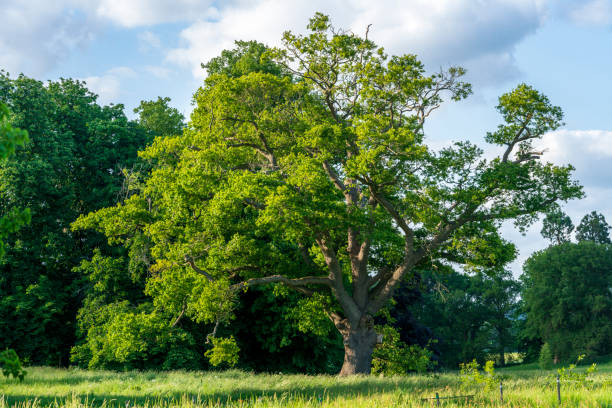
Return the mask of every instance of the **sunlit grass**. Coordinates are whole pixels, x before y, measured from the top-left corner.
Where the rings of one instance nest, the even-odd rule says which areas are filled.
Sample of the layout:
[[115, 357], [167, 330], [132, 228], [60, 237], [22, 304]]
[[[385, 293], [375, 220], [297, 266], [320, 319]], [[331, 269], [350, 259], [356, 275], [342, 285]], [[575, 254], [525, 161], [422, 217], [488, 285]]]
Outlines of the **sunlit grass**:
[[[264, 408], [337, 407], [364, 408], [436, 406], [433, 398], [424, 402], [422, 398], [432, 398], [437, 392], [442, 398], [459, 395], [474, 395], [471, 399], [441, 399], [441, 405], [447, 407], [462, 406], [539, 407], [556, 406], [556, 389], [550, 373], [539, 370], [535, 365], [524, 365], [501, 370], [508, 377], [504, 382], [504, 404], [499, 401], [499, 389], [486, 391], [480, 387], [463, 388], [457, 373], [399, 376], [395, 377], [357, 376], [349, 378], [326, 376], [255, 374], [234, 370], [218, 372], [130, 372], [90, 371], [77, 369], [29, 368], [29, 374], [23, 383], [13, 380], [0, 379], [0, 408], [17, 407], [22, 408], [55, 407], [148, 407], [152, 408], [173, 407], [258, 407]], [[567, 383], [562, 386], [563, 407], [612, 407], [612, 364], [604, 364], [588, 385]]]

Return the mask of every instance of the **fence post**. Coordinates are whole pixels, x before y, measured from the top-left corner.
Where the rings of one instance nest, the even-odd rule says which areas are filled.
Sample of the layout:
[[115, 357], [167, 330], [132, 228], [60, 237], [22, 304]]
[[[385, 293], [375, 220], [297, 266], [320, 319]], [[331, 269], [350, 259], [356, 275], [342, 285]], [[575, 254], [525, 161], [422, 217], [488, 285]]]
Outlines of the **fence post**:
[[439, 406], [440, 406], [440, 400], [439, 395], [436, 391], [436, 405]]
[[561, 404], [561, 391], [560, 376], [561, 375], [557, 374], [557, 391], [558, 403]]
[[503, 382], [504, 381], [500, 380], [500, 400], [502, 404], [504, 402], [503, 395]]

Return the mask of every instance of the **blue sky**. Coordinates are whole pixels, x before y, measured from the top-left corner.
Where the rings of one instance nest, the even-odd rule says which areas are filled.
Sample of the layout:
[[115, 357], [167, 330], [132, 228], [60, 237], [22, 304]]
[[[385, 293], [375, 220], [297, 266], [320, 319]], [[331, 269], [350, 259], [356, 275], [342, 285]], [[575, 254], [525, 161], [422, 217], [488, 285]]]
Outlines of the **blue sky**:
[[[335, 25], [361, 32], [371, 23], [370, 37], [392, 54], [416, 53], [432, 71], [452, 65], [462, 65], [468, 69], [468, 79], [474, 86], [474, 95], [465, 101], [445, 105], [433, 115], [426, 128], [431, 144], [438, 147], [453, 141], [467, 139], [484, 146], [484, 133], [496, 127], [499, 119], [495, 112], [496, 98], [520, 82], [526, 82], [541, 91], [564, 110], [566, 126], [545, 136], [539, 146], [549, 149], [544, 159], [561, 164], [572, 163], [587, 195], [584, 200], [571, 202], [564, 207], [576, 225], [585, 213], [596, 209], [612, 221], [612, 0], [311, 0], [307, 2], [284, 0], [2, 0], [3, 21], [0, 27], [0, 67], [14, 75], [21, 73], [43, 80], [70, 77], [85, 80], [103, 103], [123, 103], [129, 116], [140, 100], [166, 96], [187, 116], [191, 110], [191, 96], [205, 76], [199, 64], [217, 55], [237, 39], [255, 39], [270, 45], [277, 45], [283, 30], [303, 31], [309, 17], [319, 10], [330, 15]], [[508, 225], [503, 228], [504, 236], [517, 244], [521, 254], [511, 269], [519, 275], [522, 262], [530, 253], [547, 246], [539, 234], [540, 225], [535, 225], [524, 237]]]

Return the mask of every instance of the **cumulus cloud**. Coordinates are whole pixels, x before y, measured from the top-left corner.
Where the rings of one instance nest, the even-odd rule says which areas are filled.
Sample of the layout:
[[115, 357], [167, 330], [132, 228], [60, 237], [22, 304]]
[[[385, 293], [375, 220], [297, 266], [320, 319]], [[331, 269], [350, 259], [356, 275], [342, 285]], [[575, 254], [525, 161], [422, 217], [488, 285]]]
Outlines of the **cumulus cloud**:
[[612, 172], [612, 131], [604, 130], [564, 130], [549, 133], [538, 143], [538, 147], [548, 149], [544, 157], [556, 164], [564, 164], [571, 163], [576, 169], [576, 175], [582, 182], [594, 187], [611, 188], [609, 176]]
[[228, 7], [222, 10], [217, 21], [199, 20], [181, 32], [183, 45], [169, 52], [166, 60], [190, 67], [196, 77], [204, 76], [199, 64], [219, 54], [222, 49], [231, 47], [235, 39], [255, 39], [270, 45], [277, 45], [283, 31], [289, 29], [300, 32], [306, 24], [306, 19], [318, 10], [330, 15], [334, 24], [361, 33], [372, 23], [371, 37], [391, 53], [416, 53], [432, 69], [461, 63], [476, 72], [473, 77], [485, 81], [513, 78], [518, 74], [513, 55], [514, 47], [523, 39], [536, 31], [543, 21], [547, 11], [545, 2], [534, 0], [495, 1], [487, 0], [439, 0], [435, 2], [424, 0], [401, 1], [393, 0], [382, 0], [375, 2], [360, 0], [313, 1], [296, 4], [280, 0], [262, 0], [255, 2]]
[[2, 3], [2, 24], [0, 24], [0, 68], [13, 73], [24, 73], [37, 76], [53, 68], [57, 62], [66, 57], [76, 49], [89, 43], [92, 39], [97, 26], [88, 16], [78, 9], [76, 0], [40, 1], [24, 1], [10, 0]]
[[122, 93], [121, 80], [132, 78], [136, 76], [136, 72], [132, 69], [128, 67], [116, 67], [109, 70], [101, 76], [92, 76], [81, 78], [86, 84], [89, 89], [98, 95], [98, 102], [102, 104], [117, 103]]
[[[575, 177], [584, 188], [585, 198], [578, 200], [574, 200], [562, 205], [565, 212], [571, 217], [576, 226], [584, 215], [594, 210], [604, 214], [608, 220], [612, 222], [612, 185], [610, 185], [609, 174], [612, 174], [612, 131], [604, 130], [560, 130], [546, 134], [538, 144], [538, 148], [547, 148], [544, 159], [558, 165], [572, 164], [576, 168]], [[548, 242], [541, 237], [540, 232], [542, 225], [538, 221], [524, 236], [515, 230], [510, 223], [505, 224], [502, 230], [504, 237], [515, 243], [520, 250], [517, 260], [511, 265], [514, 275], [518, 276], [521, 272], [523, 263], [533, 252], [547, 247]]]
[[139, 47], [142, 52], [146, 52], [153, 49], [157, 49], [161, 47], [161, 39], [154, 33], [150, 31], [144, 31], [138, 35]]
[[584, 4], [580, 4], [574, 8], [570, 10], [569, 15], [570, 19], [574, 22], [581, 25], [607, 25], [612, 23], [612, 4], [610, 0], [591, 0]]
[[181, 21], [190, 21], [197, 18], [204, 18], [202, 19], [215, 18], [218, 16], [218, 11], [213, 5], [214, 1], [198, 0], [159, 0], [155, 1], [145, 0], [100, 0], [96, 8], [96, 15], [107, 18], [114, 22], [126, 27], [134, 27]]

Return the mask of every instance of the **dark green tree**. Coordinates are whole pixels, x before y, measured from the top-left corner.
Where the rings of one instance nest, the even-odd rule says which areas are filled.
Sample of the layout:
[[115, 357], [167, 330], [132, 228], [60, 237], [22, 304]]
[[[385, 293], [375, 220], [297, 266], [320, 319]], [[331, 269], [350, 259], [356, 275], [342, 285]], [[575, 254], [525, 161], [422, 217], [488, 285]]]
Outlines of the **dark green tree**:
[[[28, 141], [27, 131], [13, 127], [9, 120], [10, 112], [8, 108], [5, 104], [0, 102], [0, 163], [14, 154], [17, 147], [22, 146]], [[8, 235], [17, 231], [22, 225], [27, 224], [30, 220], [30, 213], [28, 209], [24, 210], [6, 208], [4, 212], [8, 213], [0, 218], [0, 258], [4, 253], [4, 241]]]
[[450, 252], [478, 253], [498, 238], [497, 228], [503, 220], [513, 220], [523, 228], [555, 202], [582, 196], [581, 188], [571, 179], [571, 166], [560, 167], [537, 161], [530, 145], [544, 134], [561, 126], [562, 112], [544, 96], [525, 84], [499, 98], [498, 109], [505, 123], [486, 136], [486, 141], [501, 146], [500, 157], [485, 161], [479, 148], [465, 141], [435, 153], [425, 145], [423, 128], [426, 118], [447, 98], [460, 101], [470, 93], [470, 86], [459, 80], [465, 70], [456, 67], [430, 76], [414, 55], [388, 56], [370, 40], [332, 27], [327, 17], [318, 13], [311, 21], [307, 37], [284, 33], [283, 47], [268, 54], [291, 76], [257, 72], [235, 77], [221, 73], [209, 76], [195, 97], [197, 105], [188, 128], [180, 137], [159, 139], [141, 155], [157, 164], [141, 192], [118, 205], [79, 219], [75, 228], [95, 228], [118, 241], [138, 231], [150, 237], [154, 262], [147, 286], [156, 303], [178, 315], [183, 311], [199, 322], [231, 319], [236, 294], [258, 285], [282, 284], [308, 297], [319, 299], [319, 310], [326, 313], [342, 336], [346, 352], [341, 374], [370, 373], [372, 352], [378, 338], [373, 318], [390, 300], [397, 285], [421, 264]]
[[69, 351], [75, 340], [75, 316], [87, 289], [81, 276], [71, 270], [99, 246], [106, 246], [106, 240], [94, 231], [70, 231], [70, 224], [77, 216], [115, 203], [122, 187], [121, 168], [130, 166], [137, 157], [137, 151], [146, 146], [150, 136], [137, 124], [126, 119], [121, 105], [101, 106], [96, 103], [96, 96], [88, 90], [82, 82], [66, 79], [45, 84], [22, 75], [14, 79], [5, 74], [0, 74], [0, 101], [11, 108], [10, 124], [28, 131], [30, 143], [17, 150], [15, 155], [0, 164], [0, 217], [9, 214], [12, 208], [30, 208], [32, 222], [6, 239], [6, 252], [0, 260], [0, 348], [11, 347], [29, 362], [36, 364], [67, 364]]
[[534, 254], [526, 261], [522, 278], [524, 287], [522, 295], [526, 317], [526, 335], [531, 338], [538, 338], [549, 345], [556, 360], [574, 358], [583, 353], [591, 356], [612, 353], [612, 297], [610, 291], [612, 284], [612, 246], [599, 244], [589, 241], [575, 243], [566, 243], [550, 247]]
[[601, 244], [608, 244], [612, 243], [609, 234], [610, 227], [606, 221], [604, 216], [593, 210], [591, 213], [584, 216], [576, 229], [576, 238], [579, 242], [584, 241], [590, 241]]
[[514, 320], [517, 314], [518, 302], [518, 298], [520, 291], [520, 283], [513, 279], [511, 272], [504, 270], [489, 274], [483, 273], [477, 273], [472, 279], [472, 291], [477, 294], [477, 302], [482, 304], [487, 324], [492, 328], [493, 334], [491, 337], [493, 347], [499, 355], [499, 363], [501, 366], [505, 365], [505, 352], [510, 348], [516, 345], [516, 333], [514, 332], [515, 324]]
[[543, 226], [540, 234], [545, 238], [549, 240], [552, 244], [557, 245], [571, 240], [571, 234], [574, 228], [574, 226], [569, 216], [567, 216], [557, 205], [547, 212], [543, 222]]

